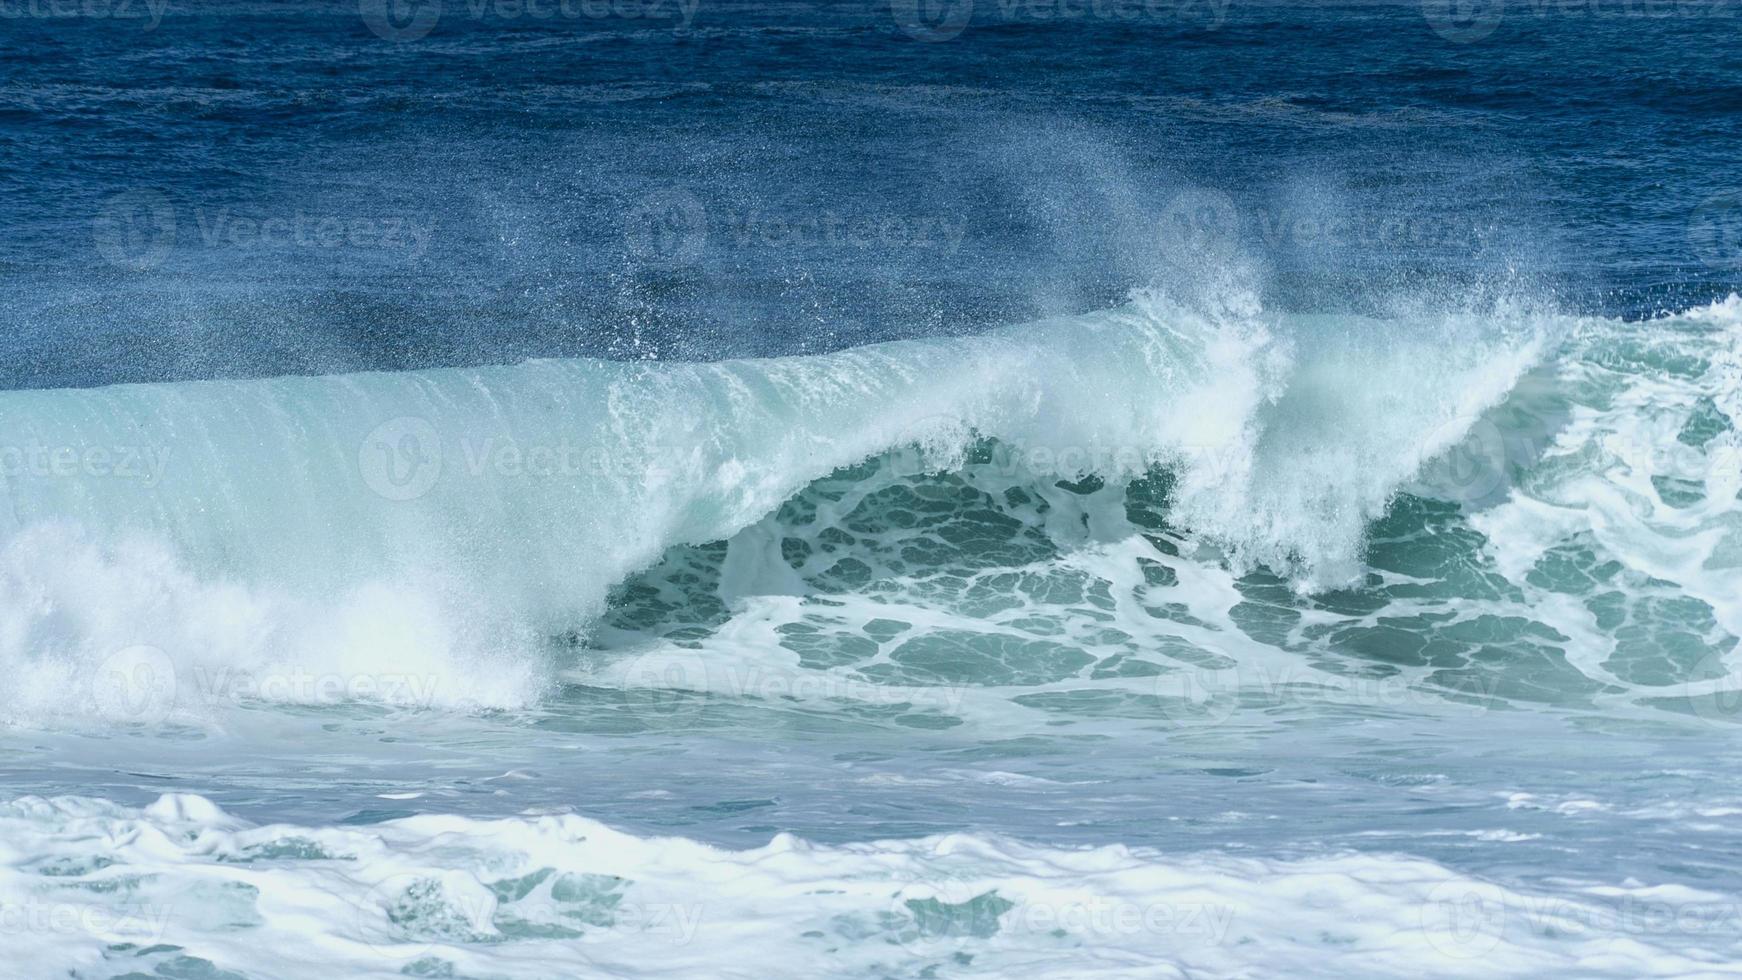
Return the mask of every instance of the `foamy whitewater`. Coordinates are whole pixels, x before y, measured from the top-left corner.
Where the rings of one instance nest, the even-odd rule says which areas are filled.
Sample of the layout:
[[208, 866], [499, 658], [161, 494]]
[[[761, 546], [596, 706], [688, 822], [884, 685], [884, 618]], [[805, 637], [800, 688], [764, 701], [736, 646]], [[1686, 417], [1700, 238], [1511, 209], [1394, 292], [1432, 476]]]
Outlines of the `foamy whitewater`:
[[818, 356], [698, 363], [547, 360], [502, 367], [0, 393], [0, 715], [13, 783], [35, 793], [0, 807], [0, 926], [13, 969], [30, 976], [987, 976], [1716, 975], [1742, 972], [1742, 787], [1733, 740], [1742, 686], [1742, 298], [1644, 322], [1567, 317], [1522, 306], [1385, 319], [1277, 313], [1236, 292], [1211, 305], [1150, 291], [1108, 311], [955, 338], [900, 341]]

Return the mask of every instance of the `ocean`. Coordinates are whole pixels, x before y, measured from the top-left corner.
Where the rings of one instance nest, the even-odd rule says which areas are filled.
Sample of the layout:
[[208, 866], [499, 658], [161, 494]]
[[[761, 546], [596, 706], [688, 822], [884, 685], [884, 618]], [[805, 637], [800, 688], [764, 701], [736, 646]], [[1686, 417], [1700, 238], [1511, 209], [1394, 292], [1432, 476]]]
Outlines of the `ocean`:
[[1434, 0], [1332, 4], [1189, 0], [890, 0], [880, 3], [683, 0], [0, 0], [0, 712], [0, 977], [115, 978], [1730, 976], [1742, 971], [1742, 4], [1727, 0]]

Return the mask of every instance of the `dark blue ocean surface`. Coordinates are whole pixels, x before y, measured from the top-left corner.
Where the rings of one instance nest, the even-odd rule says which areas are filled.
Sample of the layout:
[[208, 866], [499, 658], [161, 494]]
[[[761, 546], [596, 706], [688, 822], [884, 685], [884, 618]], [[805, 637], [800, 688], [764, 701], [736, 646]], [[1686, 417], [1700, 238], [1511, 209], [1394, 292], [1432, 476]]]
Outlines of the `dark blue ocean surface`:
[[1135, 285], [1207, 290], [1204, 256], [1241, 255], [1243, 279], [1275, 310], [1371, 313], [1403, 294], [1453, 308], [1516, 293], [1568, 312], [1634, 316], [1704, 304], [1742, 285], [1742, 5], [1730, 0], [1506, 0], [1343, 5], [1194, 0], [895, 0], [894, 4], [732, 3], [697, 0], [366, 0], [359, 3], [4, 0], [0, 4], [1, 385], [13, 388], [502, 362], [549, 356], [695, 358], [822, 351], [890, 337], [952, 333], [1112, 305]]

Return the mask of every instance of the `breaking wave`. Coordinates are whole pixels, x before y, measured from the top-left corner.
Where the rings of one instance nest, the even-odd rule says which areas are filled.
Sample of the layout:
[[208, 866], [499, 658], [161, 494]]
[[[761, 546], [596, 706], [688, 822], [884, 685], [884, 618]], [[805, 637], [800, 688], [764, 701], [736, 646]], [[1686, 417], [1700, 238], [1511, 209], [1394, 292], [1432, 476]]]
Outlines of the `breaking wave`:
[[[141, 689], [170, 688], [148, 720], [209, 714], [212, 686], [272, 675], [278, 687], [245, 686], [241, 697], [513, 708], [541, 698], [567, 652], [623, 628], [627, 584], [683, 551], [724, 541], [711, 593], [725, 608], [749, 595], [816, 591], [820, 575], [926, 578], [961, 566], [1022, 568], [1024, 537], [1044, 541], [1046, 554], [1119, 545], [1178, 552], [1234, 575], [1274, 574], [1297, 597], [1371, 583], [1373, 530], [1405, 500], [1448, 500], [1466, 515], [1474, 543], [1505, 579], [1522, 582], [1571, 540], [1594, 540], [1604, 552], [1712, 611], [1708, 639], [1742, 631], [1734, 585], [1718, 571], [1737, 559], [1736, 436], [1740, 300], [1638, 326], [1514, 309], [1389, 319], [1276, 313], [1241, 295], [1190, 306], [1144, 291], [1116, 309], [960, 337], [902, 341], [816, 356], [707, 363], [540, 361], [502, 367], [0, 393], [0, 666], [19, 681], [0, 694], [0, 718], [27, 724], [78, 715], [138, 720]], [[829, 481], [875, 487], [977, 483], [997, 531], [892, 565], [847, 549], [819, 568], [791, 524]], [[368, 686], [318, 683], [365, 674]]]

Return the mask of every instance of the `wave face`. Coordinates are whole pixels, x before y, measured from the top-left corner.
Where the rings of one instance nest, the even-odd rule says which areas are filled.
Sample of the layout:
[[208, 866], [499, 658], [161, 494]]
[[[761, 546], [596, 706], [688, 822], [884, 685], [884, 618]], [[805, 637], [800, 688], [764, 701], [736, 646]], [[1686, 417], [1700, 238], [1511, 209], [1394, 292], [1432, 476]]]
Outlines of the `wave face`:
[[[1737, 722], [1737, 638], [1742, 635], [1742, 446], [1734, 423], [1742, 396], [1742, 300], [1644, 324], [1544, 321], [1491, 330], [1485, 342], [1451, 354], [1373, 340], [1375, 324], [1310, 324], [1338, 342], [1307, 353], [1302, 333], [1217, 456], [1183, 450], [1129, 479], [1038, 477], [1029, 446], [987, 436], [943, 465], [887, 454], [813, 483], [773, 514], [718, 545], [678, 549], [621, 588], [588, 644], [605, 655], [607, 684], [642, 693], [670, 717], [705, 718], [710, 697], [766, 699], [829, 691], [905, 707], [895, 724], [1020, 734], [1048, 717], [1077, 733], [1129, 739], [1132, 724], [1279, 731], [1293, 725], [1417, 713], [1468, 723], [1497, 711], [1576, 713], [1620, 723]], [[1249, 359], [1271, 356], [1279, 330]]]
[[[551, 638], [583, 631], [606, 609], [607, 591], [675, 547], [730, 539], [828, 475], [893, 451], [914, 470], [956, 470], [979, 439], [1014, 452], [1013, 475], [1038, 489], [1095, 475], [1119, 487], [1163, 469], [1171, 475], [1168, 517], [1240, 567], [1267, 566], [1313, 588], [1358, 576], [1366, 527], [1425, 462], [1454, 445], [1573, 324], [1548, 317], [1443, 317], [1406, 322], [1269, 315], [1249, 301], [1224, 302], [1205, 313], [1145, 293], [1104, 314], [1025, 325], [972, 338], [905, 341], [816, 357], [695, 364], [546, 361], [496, 368], [0, 394], [6, 509], [0, 513], [0, 661], [26, 680], [0, 704], [12, 720], [89, 703], [93, 679], [118, 652], [144, 646], [181, 673], [294, 665], [319, 672], [408, 671], [447, 679], [440, 703], [506, 706], [530, 703], [545, 688]], [[1089, 541], [1119, 530], [1089, 525], [1068, 534]]]
[[17, 682], [0, 695], [0, 717], [16, 724], [213, 723], [238, 702], [363, 702], [470, 709], [533, 707], [579, 676], [620, 688], [722, 689], [721, 672], [797, 656], [780, 669], [908, 691], [946, 684], [1015, 689], [993, 699], [1069, 713], [1104, 701], [1070, 684], [1098, 681], [1115, 713], [1153, 700], [1155, 679], [1239, 689], [1249, 667], [1324, 680], [1380, 672], [1441, 696], [1569, 706], [1698, 707], [1726, 695], [1742, 609], [1735, 583], [1739, 300], [1643, 325], [1512, 312], [1391, 320], [1271, 314], [1244, 300], [1190, 308], [1146, 292], [1116, 310], [960, 338], [900, 342], [816, 357], [693, 364], [551, 361], [496, 368], [0, 394], [0, 661]]
[[[23, 960], [185, 975], [233, 969], [318, 914], [328, 941], [285, 975], [519, 975], [577, 957], [603, 974], [714, 975], [720, 949], [746, 942], [818, 976], [949, 975], [968, 964], [991, 975], [1238, 975], [1289, 961], [1305, 972], [1429, 973], [1685, 975], [1734, 957], [1737, 713], [1742, 602], [1742, 298], [1642, 324], [1515, 312], [1380, 320], [1272, 314], [1246, 302], [1189, 307], [1147, 293], [1098, 315], [806, 358], [690, 364], [551, 361], [476, 370], [14, 393], [0, 396], [7, 505], [0, 540], [0, 702], [26, 797], [0, 807], [0, 907], [66, 923], [23, 936]], [[163, 771], [206, 795], [161, 794]]]

